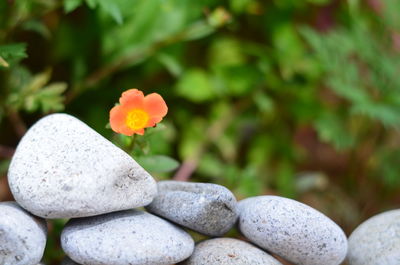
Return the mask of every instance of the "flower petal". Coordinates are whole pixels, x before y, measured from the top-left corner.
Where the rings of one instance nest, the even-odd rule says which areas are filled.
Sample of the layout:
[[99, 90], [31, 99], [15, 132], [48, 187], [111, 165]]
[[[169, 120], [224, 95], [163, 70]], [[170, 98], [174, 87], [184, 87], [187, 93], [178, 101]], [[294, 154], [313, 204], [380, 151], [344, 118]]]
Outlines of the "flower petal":
[[140, 135], [144, 135], [144, 129], [142, 128], [142, 129], [135, 130], [132, 132]]
[[162, 97], [158, 94], [157, 93], [153, 93], [148, 95], [144, 98], [144, 110], [148, 113], [150, 117], [163, 117], [167, 114], [168, 110], [168, 108], [165, 102]]
[[147, 123], [146, 127], [154, 127], [157, 123], [161, 122], [161, 121], [163, 118], [159, 116], [154, 117], [154, 116], [150, 118]]
[[127, 108], [132, 109], [134, 109], [139, 108], [137, 109], [142, 109], [144, 104], [143, 102], [145, 97], [144, 96], [143, 92], [137, 89], [130, 89], [122, 93], [122, 95], [119, 100], [121, 105], [122, 105]]
[[116, 105], [118, 106], [114, 106], [110, 111], [110, 120], [109, 120], [112, 130], [118, 133], [119, 133], [120, 129], [125, 123], [126, 116], [126, 112], [124, 108], [120, 105]]
[[135, 133], [134, 130], [133, 130], [127, 126], [126, 125], [121, 128], [119, 133], [123, 134], [127, 136], [131, 136]]
[[110, 110], [110, 125], [113, 131], [126, 135], [131, 136], [133, 133], [132, 129], [128, 128], [126, 124], [126, 120], [127, 110], [121, 105], [117, 105]]

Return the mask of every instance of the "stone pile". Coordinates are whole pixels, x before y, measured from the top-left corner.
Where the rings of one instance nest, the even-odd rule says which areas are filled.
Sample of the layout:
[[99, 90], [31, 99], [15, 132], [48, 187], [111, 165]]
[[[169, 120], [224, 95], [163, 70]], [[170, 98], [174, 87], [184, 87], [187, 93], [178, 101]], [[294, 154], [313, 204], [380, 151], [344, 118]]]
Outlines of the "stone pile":
[[367, 220], [356, 228], [350, 236], [348, 241], [349, 245], [348, 262], [352, 265], [362, 265], [366, 264], [377, 265], [381, 265], [385, 264], [392, 265], [400, 264], [400, 209], [379, 214]]
[[[16, 202], [0, 202], [0, 265], [37, 265], [42, 258], [46, 242], [46, 219], [65, 218], [70, 219], [61, 234], [61, 245], [67, 256], [61, 264], [112, 265], [169, 265], [173, 264], [196, 265], [208, 264], [221, 265], [277, 265], [282, 264], [273, 256], [278, 256], [298, 265], [340, 265], [348, 254], [350, 265], [400, 264], [400, 210], [389, 212], [370, 219], [353, 232], [350, 238], [348, 251], [348, 240], [340, 227], [327, 217], [313, 208], [293, 200], [276, 196], [263, 196], [248, 198], [238, 203], [232, 193], [224, 187], [214, 184], [167, 181], [157, 182], [127, 154], [77, 119], [65, 114], [53, 114], [42, 119], [33, 126], [21, 140], [10, 165], [8, 177], [10, 187]], [[236, 224], [247, 241], [223, 237]], [[187, 229], [192, 230], [212, 238], [195, 244]], [[137, 208], [145, 207], [146, 211]]]

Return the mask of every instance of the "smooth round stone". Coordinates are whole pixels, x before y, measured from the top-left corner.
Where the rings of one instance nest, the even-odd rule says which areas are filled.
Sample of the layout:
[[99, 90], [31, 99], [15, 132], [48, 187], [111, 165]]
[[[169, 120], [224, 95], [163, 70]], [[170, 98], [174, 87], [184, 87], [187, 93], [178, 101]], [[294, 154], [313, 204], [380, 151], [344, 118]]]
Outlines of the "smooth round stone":
[[36, 215], [46, 218], [69, 218], [90, 216], [148, 205], [157, 193], [157, 187], [154, 179], [127, 154], [78, 119], [66, 114], [53, 114], [43, 118], [30, 128], [20, 142], [12, 159], [8, 174], [9, 185], [16, 200], [21, 206]]
[[25, 265], [38, 264], [42, 259], [46, 243], [47, 229], [45, 221], [39, 218], [33, 216], [20, 207], [14, 202], [0, 202], [0, 264], [11, 265]]
[[237, 219], [237, 202], [234, 196], [229, 190], [222, 186], [216, 184], [202, 183], [195, 183], [176, 181], [162, 181], [158, 183], [158, 194], [150, 205], [146, 207], [148, 211], [181, 225], [203, 234], [214, 236], [219, 236], [227, 232], [235, 223]]
[[185, 265], [258, 265], [282, 265], [281, 263], [271, 256], [258, 248], [246, 242], [237, 239], [229, 238], [216, 238], [214, 239], [206, 240], [196, 245], [194, 252], [190, 258], [180, 264]]
[[145, 212], [134, 210], [128, 210], [99, 216], [75, 219], [70, 220], [63, 231], [61, 237], [61, 244], [63, 249], [68, 256], [75, 261], [82, 264], [99, 265], [120, 265], [124, 264], [137, 265], [169, 265], [182, 261], [192, 254], [194, 247], [193, 239], [182, 229], [156, 216]]
[[341, 228], [330, 219], [316, 210], [302, 203], [286, 198], [275, 196], [259, 196], [246, 199], [239, 202], [239, 227], [242, 233], [251, 241], [259, 246], [292, 262], [299, 265], [339, 265], [345, 258], [347, 250], [347, 239]]
[[379, 214], [367, 220], [357, 227], [350, 236], [349, 239], [348, 264], [352, 265], [400, 265], [400, 209]]

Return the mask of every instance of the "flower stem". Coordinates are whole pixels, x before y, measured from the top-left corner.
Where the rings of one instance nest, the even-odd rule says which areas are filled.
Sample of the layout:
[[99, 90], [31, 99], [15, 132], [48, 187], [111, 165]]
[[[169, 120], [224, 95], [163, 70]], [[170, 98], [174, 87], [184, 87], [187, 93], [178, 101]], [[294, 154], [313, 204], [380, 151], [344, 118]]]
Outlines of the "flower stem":
[[127, 148], [127, 152], [131, 155], [135, 147], [136, 134], [133, 134], [131, 138], [131, 141], [128, 147]]

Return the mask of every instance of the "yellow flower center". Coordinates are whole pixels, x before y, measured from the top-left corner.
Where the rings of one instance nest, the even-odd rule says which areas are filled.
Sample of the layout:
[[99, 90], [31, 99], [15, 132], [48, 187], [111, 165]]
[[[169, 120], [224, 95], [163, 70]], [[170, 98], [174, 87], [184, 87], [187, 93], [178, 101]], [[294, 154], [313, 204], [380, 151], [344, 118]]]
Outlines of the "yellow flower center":
[[134, 130], [141, 129], [145, 127], [146, 126], [149, 119], [149, 115], [145, 112], [143, 110], [137, 109], [131, 110], [133, 111], [128, 112], [126, 120], [126, 125], [130, 128]]

